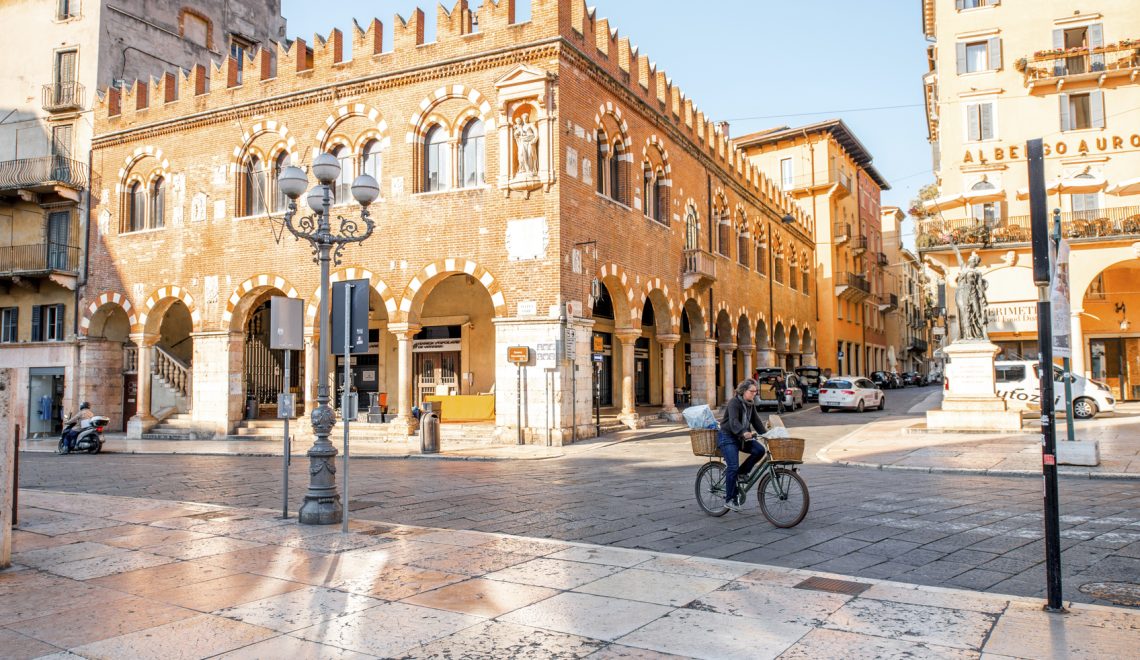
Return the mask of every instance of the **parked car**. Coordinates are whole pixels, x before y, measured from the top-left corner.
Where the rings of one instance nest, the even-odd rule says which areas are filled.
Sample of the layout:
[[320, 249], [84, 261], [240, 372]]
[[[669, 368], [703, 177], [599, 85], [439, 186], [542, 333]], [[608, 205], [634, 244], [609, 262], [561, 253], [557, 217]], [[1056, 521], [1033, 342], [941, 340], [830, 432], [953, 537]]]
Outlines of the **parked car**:
[[855, 376], [843, 376], [831, 379], [824, 383], [820, 390], [820, 410], [825, 413], [833, 409], [853, 409], [861, 413], [868, 408], [876, 408], [883, 411], [885, 404], [885, 393], [867, 378]]
[[904, 386], [917, 386], [919, 383], [919, 376], [916, 372], [908, 371], [909, 372], [904, 372], [901, 376]]
[[795, 368], [795, 373], [799, 378], [805, 390], [804, 397], [806, 401], [817, 401], [822, 378], [822, 370], [814, 366], [803, 366]]
[[[1040, 385], [1037, 361], [996, 361], [995, 366], [995, 385], [998, 395], [1006, 400], [1011, 409], [1036, 410], [1040, 408]], [[1114, 412], [1115, 400], [1108, 386], [1075, 374], [1070, 374], [1074, 418], [1083, 419], [1093, 418], [1100, 412]], [[1060, 367], [1053, 366], [1055, 406], [1059, 411], [1065, 407], [1064, 372]]]
[[903, 381], [900, 375], [896, 372], [889, 372], [888, 375], [890, 377], [891, 385], [890, 389], [896, 389], [904, 387]]
[[884, 371], [875, 371], [870, 376], [870, 380], [881, 389], [894, 389], [894, 381], [889, 373]]
[[761, 373], [759, 381], [759, 396], [754, 400], [756, 405], [763, 407], [779, 408], [773, 391], [776, 375], [783, 375], [785, 387], [784, 405], [791, 411], [803, 407], [805, 391], [796, 375], [791, 373], [786, 373], [781, 369], [768, 368], [759, 370]]

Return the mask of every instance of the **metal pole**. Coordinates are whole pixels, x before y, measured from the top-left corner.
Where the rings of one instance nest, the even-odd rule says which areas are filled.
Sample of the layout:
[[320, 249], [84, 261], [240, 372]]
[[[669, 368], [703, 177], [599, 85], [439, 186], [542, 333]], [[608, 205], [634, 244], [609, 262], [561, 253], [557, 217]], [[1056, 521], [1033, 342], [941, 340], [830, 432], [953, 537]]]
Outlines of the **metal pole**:
[[[1063, 358], [1064, 385], [1066, 408], [1066, 441], [1075, 442], [1075, 431], [1073, 414], [1071, 368], [1071, 357]], [[1053, 214], [1053, 238], [1055, 248], [1059, 249], [1062, 233], [1061, 212], [1059, 208], [1055, 208]], [[1071, 350], [1084, 350], [1080, 347], [1070, 346]]]
[[576, 387], [576, 383], [577, 365], [576, 361], [572, 361], [571, 366], [571, 374], [572, 394], [571, 398], [572, 416], [572, 442], [577, 443], [576, 409], [576, 396], [577, 392]]
[[350, 501], [349, 488], [349, 460], [350, 392], [350, 383], [351, 369], [350, 365], [351, 345], [351, 322], [352, 292], [355, 285], [347, 284], [344, 288], [345, 292], [344, 311], [344, 380], [341, 409], [344, 438], [343, 439], [343, 453], [342, 460], [344, 475], [344, 501], [346, 505], [342, 519], [342, 532], [348, 533], [349, 511], [348, 505]]
[[330, 325], [329, 310], [330, 284], [329, 268], [332, 243], [329, 224], [329, 189], [326, 184], [323, 188], [323, 206], [318, 215], [317, 249], [321, 272], [319, 309], [320, 333], [318, 355], [318, 385], [317, 408], [311, 416], [316, 441], [308, 451], [310, 480], [308, 491], [299, 512], [299, 523], [304, 524], [335, 524], [341, 521], [343, 512], [335, 481], [335, 457], [338, 452], [328, 439], [336, 418], [329, 403], [328, 362]]
[[1048, 246], [1049, 232], [1045, 183], [1043, 144], [1041, 138], [1028, 141], [1026, 148], [1029, 178], [1033, 264], [1033, 276], [1038, 289], [1037, 317], [1038, 331], [1043, 470], [1047, 597], [1046, 612], [1064, 612], [1062, 597], [1061, 552], [1059, 529], [1059, 502], [1056, 457], [1056, 437], [1052, 369], [1052, 326], [1051, 305], [1049, 297], [1050, 263]]
[[517, 366], [517, 388], [516, 405], [517, 425], [518, 429], [517, 444], [524, 445], [523, 426], [522, 416], [521, 412], [522, 408], [521, 404], [522, 400], [522, 366], [520, 362]]
[[12, 491], [12, 519], [11, 526], [16, 527], [18, 523], [19, 465], [20, 438], [21, 432], [21, 425], [15, 424], [15, 448]]
[[[282, 519], [288, 519], [289, 483], [289, 476], [288, 471], [290, 463], [291, 447], [289, 429], [290, 417], [293, 411], [290, 409], [284, 419], [283, 458], [283, 488]], [[283, 351], [285, 359], [284, 373], [284, 395], [283, 400], [288, 400], [291, 381], [290, 374], [291, 351], [287, 349]]]
[[596, 360], [593, 364], [593, 389], [596, 433], [596, 437], [600, 437], [600, 387], [601, 383], [600, 378], [600, 364]]

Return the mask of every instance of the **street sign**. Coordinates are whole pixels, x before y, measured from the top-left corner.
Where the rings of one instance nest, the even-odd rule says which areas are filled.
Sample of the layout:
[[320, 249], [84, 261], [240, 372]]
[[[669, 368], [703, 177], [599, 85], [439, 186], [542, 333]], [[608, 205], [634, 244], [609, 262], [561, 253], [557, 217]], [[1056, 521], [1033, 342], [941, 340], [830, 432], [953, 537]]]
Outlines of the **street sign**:
[[596, 362], [603, 362], [604, 356], [603, 358], [603, 354], [599, 353], [594, 353], [593, 356], [593, 361]]
[[275, 296], [271, 298], [270, 321], [271, 328], [270, 337], [270, 348], [274, 350], [304, 350], [303, 337], [303, 303], [300, 299]]
[[543, 342], [536, 344], [535, 356], [535, 360], [538, 366], [553, 367], [557, 356], [557, 342]]
[[352, 287], [351, 294], [349, 329], [350, 337], [350, 354], [365, 354], [369, 352], [368, 341], [369, 306], [368, 307], [370, 285], [368, 280], [363, 279], [333, 283], [331, 297], [332, 308], [331, 353], [336, 354], [343, 354], [345, 350], [345, 287]]
[[576, 332], [574, 326], [566, 326], [564, 336], [565, 358], [570, 361], [574, 361], [576, 358]]
[[522, 365], [528, 363], [530, 358], [530, 351], [529, 347], [523, 346], [509, 346], [507, 353], [508, 362], [518, 365]]
[[837, 354], [837, 356], [839, 359], [843, 359], [844, 357], [844, 353], [843, 351], [839, 351]]

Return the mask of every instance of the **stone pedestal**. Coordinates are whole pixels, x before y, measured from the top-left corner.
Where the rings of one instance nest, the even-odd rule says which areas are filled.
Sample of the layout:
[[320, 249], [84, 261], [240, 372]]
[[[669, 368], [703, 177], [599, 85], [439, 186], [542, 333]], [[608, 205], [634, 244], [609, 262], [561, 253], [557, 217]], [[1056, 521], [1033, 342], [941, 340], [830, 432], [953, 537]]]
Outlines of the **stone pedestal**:
[[994, 359], [999, 350], [997, 346], [987, 341], [958, 341], [943, 350], [950, 359], [946, 372], [949, 389], [945, 392], [941, 409], [927, 411], [927, 428], [950, 431], [959, 430], [1017, 430], [1021, 428], [1021, 417], [1019, 412], [1009, 410], [1004, 400], [997, 396], [995, 386]]

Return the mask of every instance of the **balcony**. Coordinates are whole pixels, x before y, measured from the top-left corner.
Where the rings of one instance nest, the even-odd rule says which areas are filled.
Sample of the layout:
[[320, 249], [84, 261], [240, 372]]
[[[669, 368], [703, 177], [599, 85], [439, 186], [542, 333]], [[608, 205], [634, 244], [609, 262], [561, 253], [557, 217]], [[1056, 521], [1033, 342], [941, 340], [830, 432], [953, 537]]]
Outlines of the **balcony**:
[[80, 260], [80, 247], [54, 243], [37, 244], [0, 247], [0, 279], [26, 279], [49, 276], [56, 273], [71, 275], [78, 275]]
[[853, 255], [857, 256], [865, 252], [868, 245], [868, 241], [866, 237], [858, 236], [852, 238], [849, 243], [849, 249]]
[[863, 275], [847, 272], [845, 273], [841, 272], [835, 274], [835, 292], [838, 297], [856, 302], [866, 299], [870, 294], [870, 284], [867, 278]]
[[877, 300], [878, 310], [881, 312], [889, 312], [898, 308], [898, 296], [895, 294], [879, 294]]
[[1126, 39], [1116, 43], [1098, 47], [1082, 47], [1065, 50], [1055, 49], [1039, 51], [1030, 57], [1022, 58], [1015, 62], [1015, 67], [1023, 73], [1025, 84], [1030, 90], [1039, 89], [1046, 91], [1046, 86], [1055, 85], [1058, 92], [1064, 84], [1088, 81], [1095, 81], [1101, 86], [1109, 79], [1125, 78], [1127, 82], [1135, 83], [1140, 72], [1140, 39]]
[[851, 225], [848, 223], [835, 223], [833, 226], [833, 242], [836, 246], [849, 240], [851, 236]]
[[686, 289], [702, 284], [713, 284], [716, 280], [716, 258], [710, 253], [701, 249], [687, 249], [683, 251], [684, 261], [682, 276], [682, 287]]
[[61, 82], [42, 86], [42, 108], [47, 112], [60, 112], [81, 110], [84, 104], [85, 88], [77, 82]]
[[53, 193], [75, 202], [79, 202], [79, 192], [87, 187], [87, 164], [60, 156], [46, 156], [42, 157], [4, 161], [0, 162], [0, 196], [20, 196], [29, 201], [37, 201], [37, 195]]
[[921, 354], [925, 354], [928, 348], [928, 344], [926, 340], [916, 338], [911, 340], [908, 346], [908, 350], [914, 352]]
[[[933, 218], [920, 222], [917, 231], [916, 244], [921, 252], [951, 250], [951, 244], [985, 247], [1026, 244], [1031, 241], [1030, 215], [1008, 216], [991, 227], [970, 218], [947, 220]], [[1134, 240], [1140, 236], [1140, 206], [1129, 206], [1073, 212], [1062, 212], [1062, 233], [1071, 241], [1080, 242], [1090, 242], [1120, 239]]]
[[881, 267], [887, 267], [889, 264], [889, 260], [886, 254], [882, 252], [878, 252], [876, 256], [876, 260], [877, 264]]

